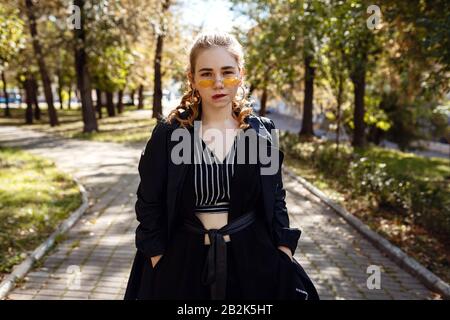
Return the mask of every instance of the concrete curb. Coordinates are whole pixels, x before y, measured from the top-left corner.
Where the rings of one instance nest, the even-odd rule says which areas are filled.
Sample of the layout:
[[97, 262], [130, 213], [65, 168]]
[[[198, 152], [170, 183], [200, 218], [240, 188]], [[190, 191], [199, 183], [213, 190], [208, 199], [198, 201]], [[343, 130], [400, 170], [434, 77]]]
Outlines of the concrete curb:
[[322, 200], [326, 204], [332, 208], [341, 216], [353, 227], [379, 249], [384, 252], [401, 267], [421, 280], [423, 284], [431, 290], [440, 293], [444, 299], [450, 299], [450, 285], [422, 265], [417, 261], [408, 255], [399, 248], [388, 241], [377, 233], [373, 231], [359, 219], [350, 213], [348, 211], [332, 200], [321, 191], [304, 179], [298, 176], [290, 169], [283, 166], [283, 172], [303, 185], [308, 190]]
[[82, 203], [79, 208], [72, 212], [68, 218], [61, 222], [53, 233], [40, 245], [22, 262], [18, 265], [14, 267], [13, 271], [0, 283], [0, 300], [3, 300], [7, 295], [15, 286], [15, 282], [25, 276], [33, 266], [35, 262], [42, 258], [51, 248], [54, 245], [56, 237], [63, 234], [71, 228], [85, 212], [89, 206], [87, 192], [83, 185], [75, 178], [73, 179], [77, 184], [82, 196]]

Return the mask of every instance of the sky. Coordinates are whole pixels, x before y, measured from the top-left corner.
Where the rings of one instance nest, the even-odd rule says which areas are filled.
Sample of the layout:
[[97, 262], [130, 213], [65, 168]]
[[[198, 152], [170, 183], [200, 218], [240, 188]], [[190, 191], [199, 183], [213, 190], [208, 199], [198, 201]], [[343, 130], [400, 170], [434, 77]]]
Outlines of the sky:
[[228, 32], [231, 31], [233, 26], [238, 26], [242, 28], [248, 29], [251, 25], [250, 21], [246, 18], [242, 16], [239, 16], [231, 10], [232, 4], [226, 0], [214, 0], [210, 1], [202, 0], [184, 0], [183, 3], [182, 18], [184, 23], [200, 26], [203, 24], [203, 31], [212, 31], [217, 29]]

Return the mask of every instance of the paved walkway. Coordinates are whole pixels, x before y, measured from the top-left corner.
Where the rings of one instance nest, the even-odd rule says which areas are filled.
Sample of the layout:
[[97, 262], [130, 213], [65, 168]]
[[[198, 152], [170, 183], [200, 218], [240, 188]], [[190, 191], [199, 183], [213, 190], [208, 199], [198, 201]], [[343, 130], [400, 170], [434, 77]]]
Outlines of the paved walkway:
[[[118, 144], [70, 140], [60, 138], [17, 127], [0, 127], [0, 145], [18, 146], [40, 155], [53, 159], [60, 168], [72, 172], [86, 187], [92, 200], [91, 208], [67, 234], [67, 238], [48, 255], [41, 264], [28, 274], [24, 282], [9, 294], [8, 299], [122, 299], [135, 252], [134, 233], [137, 223], [134, 212], [135, 192], [139, 181], [137, 166], [142, 146], [132, 147]], [[427, 299], [433, 296], [419, 281], [401, 269], [367, 241], [341, 218], [317, 198], [288, 176], [283, 176], [287, 192], [287, 204], [292, 226], [299, 227], [303, 232], [295, 255], [315, 283], [322, 299]], [[381, 289], [368, 289], [366, 283], [368, 275], [366, 270], [371, 264], [381, 267]], [[69, 281], [75, 275], [79, 272], [78, 283]]]

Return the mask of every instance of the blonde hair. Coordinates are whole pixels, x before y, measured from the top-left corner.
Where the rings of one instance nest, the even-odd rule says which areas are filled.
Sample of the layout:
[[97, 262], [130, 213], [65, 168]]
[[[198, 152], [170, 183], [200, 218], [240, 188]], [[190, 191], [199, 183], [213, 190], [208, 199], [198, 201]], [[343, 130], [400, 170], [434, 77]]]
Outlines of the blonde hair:
[[[186, 76], [190, 71], [193, 76], [195, 73], [195, 66], [198, 55], [202, 50], [214, 47], [223, 47], [235, 58], [239, 69], [243, 71], [245, 63], [243, 49], [241, 45], [234, 36], [228, 33], [215, 31], [199, 34], [194, 41], [189, 51], [189, 64], [186, 69]], [[192, 126], [195, 119], [201, 114], [200, 101], [200, 97], [197, 90], [194, 90], [188, 79], [187, 84], [188, 89], [182, 96], [180, 104], [168, 114], [166, 121], [171, 123], [176, 119], [182, 127]], [[243, 97], [241, 101], [232, 100], [232, 115], [239, 123], [241, 129], [246, 129], [249, 125], [243, 121], [248, 115], [254, 113], [247, 98], [248, 90], [245, 86], [242, 86], [243, 90]], [[182, 119], [180, 116], [185, 109], [188, 113], [187, 119]]]

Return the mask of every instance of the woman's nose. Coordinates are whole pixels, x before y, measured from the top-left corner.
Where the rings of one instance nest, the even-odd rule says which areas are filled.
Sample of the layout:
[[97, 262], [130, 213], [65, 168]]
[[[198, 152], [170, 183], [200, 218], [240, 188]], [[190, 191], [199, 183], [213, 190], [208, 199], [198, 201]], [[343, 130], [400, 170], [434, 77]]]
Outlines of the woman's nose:
[[221, 77], [217, 77], [213, 80], [215, 80], [214, 83], [214, 87], [217, 88], [222, 88], [224, 86], [223, 83], [223, 78]]

